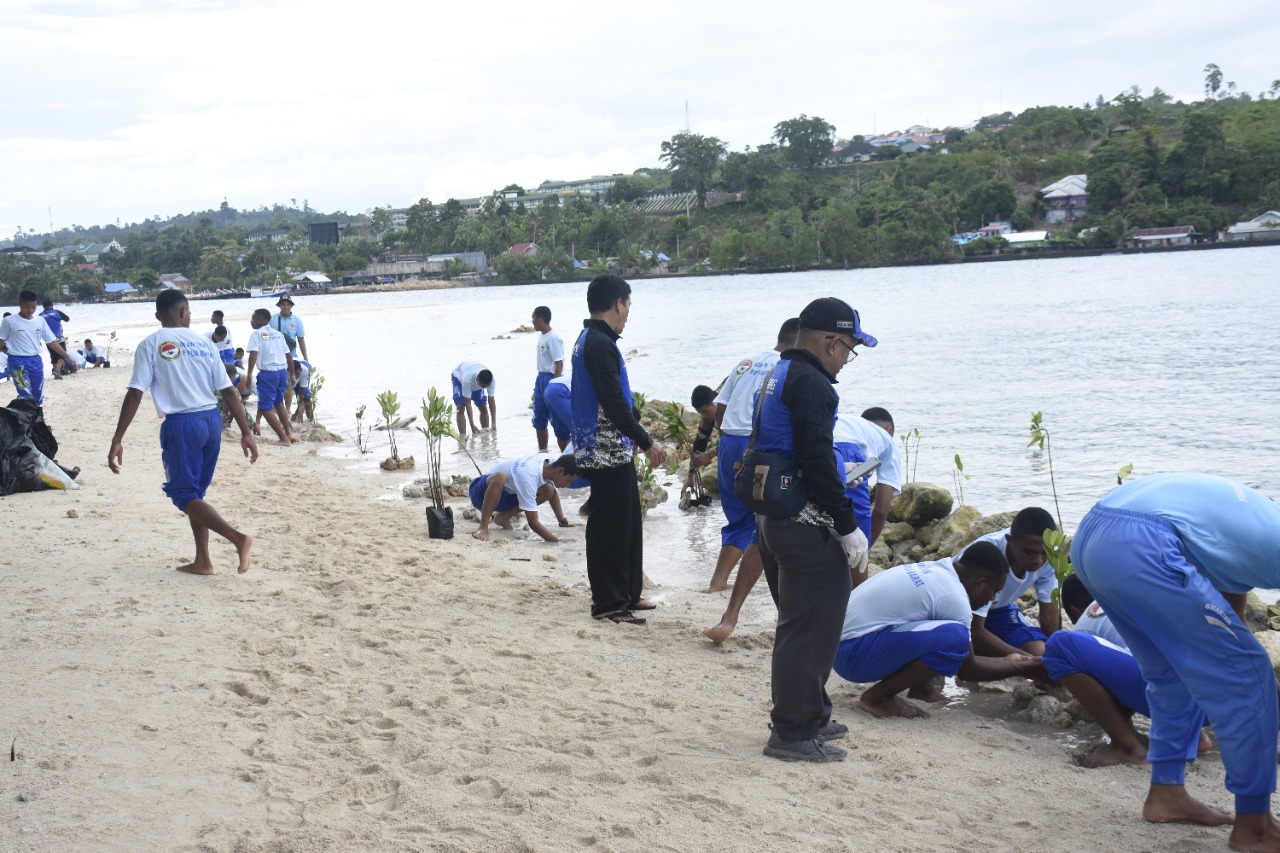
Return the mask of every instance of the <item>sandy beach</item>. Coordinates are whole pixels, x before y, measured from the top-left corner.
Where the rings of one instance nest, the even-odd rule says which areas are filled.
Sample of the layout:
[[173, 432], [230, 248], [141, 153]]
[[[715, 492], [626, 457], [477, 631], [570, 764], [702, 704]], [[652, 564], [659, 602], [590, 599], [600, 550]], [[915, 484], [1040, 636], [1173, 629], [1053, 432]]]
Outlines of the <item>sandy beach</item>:
[[[1040, 735], [956, 707], [935, 709], [927, 721], [873, 720], [853, 707], [861, 689], [831, 677], [836, 716], [851, 727], [847, 762], [803, 767], [762, 757], [768, 719], [771, 625], [748, 624], [719, 649], [700, 636], [718, 618], [727, 594], [655, 589], [664, 604], [641, 629], [591, 621], [578, 526], [566, 548], [475, 542], [472, 523], [458, 519], [457, 539], [428, 541], [421, 503], [378, 500], [379, 480], [307, 448], [265, 445], [254, 467], [227, 441], [209, 498], [233, 524], [257, 536], [251, 572], [236, 575], [231, 546], [214, 539], [215, 577], [191, 577], [172, 570], [193, 554], [189, 527], [160, 491], [159, 423], [148, 399], [125, 440], [123, 473], [111, 475], [105, 456], [130, 367], [126, 363], [47, 384], [46, 415], [62, 447], [59, 462], [82, 467], [80, 491], [12, 495], [0, 500], [7, 535], [0, 563], [1, 741], [17, 743], [0, 785], [0, 849], [13, 851], [660, 850], [1225, 851], [1228, 829], [1146, 824], [1138, 814], [1148, 781], [1145, 766], [1080, 770], [1046, 727]], [[1232, 808], [1216, 753], [1189, 770], [1190, 791], [1219, 808]], [[647, 562], [682, 560], [683, 554], [648, 552]]]

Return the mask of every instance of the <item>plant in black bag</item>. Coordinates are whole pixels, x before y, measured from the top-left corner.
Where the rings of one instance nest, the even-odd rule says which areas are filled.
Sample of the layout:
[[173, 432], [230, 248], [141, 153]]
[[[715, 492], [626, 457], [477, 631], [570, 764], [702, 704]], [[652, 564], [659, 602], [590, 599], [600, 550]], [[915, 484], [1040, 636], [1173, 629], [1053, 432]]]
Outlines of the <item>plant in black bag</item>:
[[442, 441], [444, 437], [458, 438], [454, 427], [453, 408], [448, 398], [438, 393], [435, 388], [430, 388], [422, 402], [421, 412], [423, 425], [418, 427], [418, 431], [423, 434], [427, 444], [427, 453], [429, 488], [433, 506], [426, 508], [429, 539], [452, 539], [454, 529], [452, 508], [444, 506], [444, 491], [441, 472]]

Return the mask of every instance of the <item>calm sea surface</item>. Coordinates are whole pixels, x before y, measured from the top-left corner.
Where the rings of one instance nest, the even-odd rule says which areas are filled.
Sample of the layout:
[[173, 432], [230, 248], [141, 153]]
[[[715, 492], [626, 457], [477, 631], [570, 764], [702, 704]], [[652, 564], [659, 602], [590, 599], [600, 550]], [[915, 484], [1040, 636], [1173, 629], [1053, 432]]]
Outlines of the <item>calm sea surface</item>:
[[[918, 428], [922, 438], [911, 462], [914, 478], [953, 488], [954, 455], [960, 454], [966, 474], [964, 500], [986, 512], [1054, 505], [1046, 457], [1027, 447], [1031, 414], [1040, 409], [1050, 431], [1059, 502], [1067, 530], [1116, 482], [1117, 469], [1132, 463], [1135, 476], [1176, 469], [1218, 473], [1280, 496], [1280, 339], [1277, 335], [1280, 247], [1240, 250], [869, 270], [637, 281], [623, 345], [634, 387], [652, 398], [687, 400], [694, 384], [715, 385], [741, 358], [771, 347], [779, 324], [818, 296], [840, 296], [859, 309], [866, 329], [880, 340], [840, 374], [841, 410], [855, 414], [874, 404], [891, 410], [901, 433]], [[540, 303], [552, 307], [554, 328], [571, 344], [585, 315], [585, 283], [319, 297], [298, 299], [312, 361], [326, 378], [317, 415], [329, 428], [350, 435], [359, 404], [376, 413], [375, 394], [388, 388], [399, 392], [406, 414], [413, 414], [429, 386], [448, 393], [451, 367], [464, 360], [481, 360], [496, 373], [499, 432], [469, 442], [480, 465], [537, 450], [528, 407], [534, 376], [534, 334], [512, 334]], [[719, 545], [719, 508], [686, 514], [675, 508], [676, 488], [670, 502], [649, 515], [647, 568], [660, 581], [694, 584], [706, 578]], [[156, 327], [151, 305], [73, 305], [67, 335], [101, 341], [114, 329], [128, 348]], [[250, 311], [272, 300], [193, 302], [200, 331], [215, 306], [225, 311], [237, 346], [246, 341]], [[393, 486], [409, 477], [381, 474], [349, 444], [335, 450]], [[447, 462], [455, 473], [475, 472], [466, 456], [457, 452]], [[401, 432], [402, 449], [422, 455], [422, 437]], [[385, 456], [385, 436], [377, 433], [374, 458]]]

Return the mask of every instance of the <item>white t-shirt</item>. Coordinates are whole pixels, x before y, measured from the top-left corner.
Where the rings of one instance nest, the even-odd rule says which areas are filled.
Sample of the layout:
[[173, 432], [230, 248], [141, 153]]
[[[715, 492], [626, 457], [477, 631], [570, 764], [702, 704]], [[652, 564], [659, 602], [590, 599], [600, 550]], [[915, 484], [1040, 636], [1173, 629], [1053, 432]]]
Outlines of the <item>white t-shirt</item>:
[[537, 346], [537, 369], [539, 373], [555, 373], [555, 361], [564, 362], [564, 345], [561, 336], [552, 330], [540, 336]]
[[870, 577], [850, 593], [841, 640], [856, 638], [880, 630], [911, 622], [930, 621], [957, 622], [968, 627], [971, 621], [971, 607], [968, 595], [951, 565], [951, 559], [912, 564], [893, 567]]
[[[233, 350], [235, 348], [232, 342], [232, 337], [230, 327], [223, 325], [227, 330], [226, 336], [223, 342], [221, 342], [221, 348], [224, 349], [229, 348]], [[205, 334], [211, 342], [213, 340], [214, 331], [211, 330]], [[214, 342], [216, 346], [219, 342]]]
[[186, 328], [161, 328], [145, 338], [135, 351], [133, 372], [128, 387], [151, 392], [158, 414], [165, 415], [204, 410], [216, 407], [214, 392], [232, 386], [224, 366], [213, 345], [205, 336]]
[[0, 321], [0, 339], [5, 341], [9, 354], [13, 356], [26, 357], [41, 356], [45, 351], [43, 344], [58, 341], [45, 319], [38, 314], [29, 319], [22, 318], [20, 314], [14, 313]]
[[537, 454], [501, 462], [490, 471], [490, 475], [503, 472], [507, 477], [502, 490], [506, 493], [517, 496], [518, 506], [521, 511], [537, 511], [536, 493], [543, 484], [552, 481], [542, 478], [542, 469], [544, 462], [552, 460], [549, 456]]
[[836, 420], [833, 436], [835, 443], [849, 443], [859, 446], [867, 457], [873, 456], [881, 460], [881, 465], [876, 471], [876, 483], [892, 486], [895, 494], [901, 492], [902, 478], [900, 453], [895, 441], [883, 428], [861, 417], [840, 414]]
[[[477, 379], [479, 372], [485, 369], [483, 364], [478, 362], [462, 362], [452, 372], [452, 377], [457, 379], [461, 386], [463, 396], [469, 398], [477, 391], [481, 389]], [[488, 397], [496, 397], [496, 377], [490, 381], [489, 385], [486, 389]]]
[[257, 369], [264, 371], [273, 371], [287, 369], [288, 365], [286, 357], [287, 345], [282, 333], [268, 326], [253, 330], [246, 345], [246, 352], [258, 352]]
[[756, 393], [767, 375], [779, 361], [780, 353], [775, 350], [770, 350], [740, 361], [728, 375], [713, 403], [727, 406], [720, 425], [725, 434], [748, 436], [751, 432]]
[[1117, 646], [1122, 649], [1128, 650], [1127, 643], [1115, 628], [1099, 603], [1095, 600], [1085, 611], [1078, 622], [1074, 626], [1075, 630], [1091, 635]]
[[[974, 611], [978, 615], [985, 618], [992, 608], [1001, 608], [1014, 604], [1023, 593], [1034, 585], [1039, 602], [1048, 603], [1052, 601], [1052, 592], [1058, 585], [1056, 575], [1052, 566], [1047, 561], [1040, 568], [1029, 572], [1022, 578], [1018, 578], [1011, 569], [1004, 585], [990, 604]], [[975, 542], [989, 542], [997, 547], [1003, 556], [1006, 552], [1006, 537], [1010, 532], [1009, 528], [979, 537]], [[954, 557], [958, 558], [975, 543], [970, 543]]]

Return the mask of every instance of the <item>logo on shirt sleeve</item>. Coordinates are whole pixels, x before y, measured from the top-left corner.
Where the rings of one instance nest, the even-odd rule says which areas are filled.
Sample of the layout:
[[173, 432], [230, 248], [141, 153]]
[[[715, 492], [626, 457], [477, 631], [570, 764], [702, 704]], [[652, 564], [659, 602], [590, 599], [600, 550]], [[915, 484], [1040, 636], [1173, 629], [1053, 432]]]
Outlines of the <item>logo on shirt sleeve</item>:
[[160, 358], [167, 361], [173, 361], [180, 357], [181, 353], [181, 348], [175, 341], [167, 340], [160, 343], [157, 352]]
[[736, 374], [740, 376], [746, 373], [752, 367], [753, 363], [751, 359], [747, 359], [742, 361], [735, 371]]

